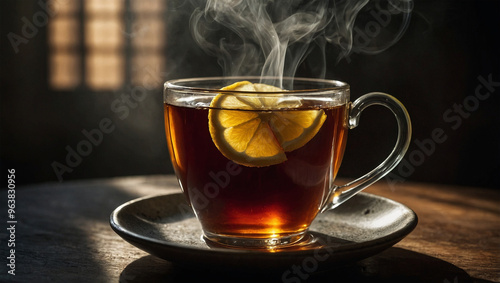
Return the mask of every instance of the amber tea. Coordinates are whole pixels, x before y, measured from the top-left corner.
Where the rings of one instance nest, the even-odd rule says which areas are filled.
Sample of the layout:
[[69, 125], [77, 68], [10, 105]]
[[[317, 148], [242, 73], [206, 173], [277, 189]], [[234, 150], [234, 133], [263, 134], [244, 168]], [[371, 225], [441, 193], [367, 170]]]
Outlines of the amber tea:
[[[246, 235], [252, 238], [269, 238], [301, 235], [307, 228], [321, 208], [323, 200], [339, 168], [343, 155], [347, 132], [346, 124], [346, 105], [322, 109], [326, 115], [324, 122], [313, 138], [300, 148], [286, 153], [286, 161], [271, 166], [247, 166], [236, 163], [224, 156], [217, 147], [210, 135], [208, 117], [210, 111], [206, 108], [197, 108], [183, 107], [165, 104], [165, 120], [167, 139], [173, 164], [185, 195], [189, 200], [206, 233], [228, 236]], [[277, 110], [285, 115], [293, 115], [307, 109]], [[246, 110], [233, 110], [235, 116], [247, 115]], [[273, 111], [255, 111], [259, 115], [264, 115]]]

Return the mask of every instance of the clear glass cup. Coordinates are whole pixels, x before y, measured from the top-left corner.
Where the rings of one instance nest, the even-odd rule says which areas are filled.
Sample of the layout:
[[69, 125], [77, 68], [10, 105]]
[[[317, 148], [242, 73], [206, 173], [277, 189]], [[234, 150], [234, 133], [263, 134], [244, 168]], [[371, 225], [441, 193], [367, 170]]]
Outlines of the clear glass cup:
[[[336, 207], [384, 176], [398, 164], [408, 148], [411, 135], [411, 125], [409, 115], [404, 107], [396, 98], [384, 93], [375, 92], [366, 94], [351, 103], [349, 99], [350, 88], [347, 83], [331, 80], [303, 78], [214, 77], [173, 80], [166, 82], [164, 88], [164, 106], [166, 135], [172, 163], [181, 188], [201, 225], [206, 241], [233, 248], [266, 248], [293, 246], [301, 242], [317, 214]], [[370, 105], [381, 105], [391, 109], [398, 123], [398, 136], [393, 150], [381, 164], [365, 175], [345, 185], [337, 186], [334, 181], [342, 161], [348, 130], [358, 125], [361, 112]], [[282, 83], [287, 91], [274, 89], [270, 92], [224, 90], [220, 89], [238, 81]], [[271, 150], [273, 142], [277, 144], [276, 154]], [[272, 134], [264, 135], [269, 128]]]

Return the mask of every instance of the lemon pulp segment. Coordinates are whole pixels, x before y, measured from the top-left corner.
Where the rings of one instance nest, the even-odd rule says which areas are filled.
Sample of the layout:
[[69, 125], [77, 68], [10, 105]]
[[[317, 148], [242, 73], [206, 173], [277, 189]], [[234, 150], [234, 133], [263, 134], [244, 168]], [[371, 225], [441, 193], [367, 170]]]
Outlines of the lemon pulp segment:
[[[285, 152], [293, 151], [303, 146], [315, 136], [325, 121], [326, 115], [322, 109], [306, 110], [298, 109], [302, 104], [300, 99], [286, 96], [279, 92], [286, 92], [279, 88], [264, 84], [253, 84], [247, 81], [241, 81], [220, 89], [225, 90], [248, 92], [243, 95], [222, 92], [214, 97], [210, 105], [208, 118], [210, 134], [215, 145], [225, 157], [239, 164], [251, 167], [260, 167], [278, 164], [287, 160]], [[253, 94], [250, 92], [277, 92], [263, 97], [257, 93]]]

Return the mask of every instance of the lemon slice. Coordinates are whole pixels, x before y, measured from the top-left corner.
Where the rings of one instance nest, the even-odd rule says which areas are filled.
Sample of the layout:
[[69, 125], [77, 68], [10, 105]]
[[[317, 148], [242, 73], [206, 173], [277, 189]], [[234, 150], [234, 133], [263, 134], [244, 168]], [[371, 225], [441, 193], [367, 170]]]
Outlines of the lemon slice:
[[[322, 109], [308, 110], [298, 109], [302, 104], [299, 98], [282, 95], [285, 90], [265, 84], [253, 84], [247, 81], [241, 81], [220, 89], [225, 90], [248, 92], [243, 95], [228, 93], [221, 93], [214, 97], [211, 103], [208, 117], [209, 123], [209, 129], [213, 142], [222, 154], [229, 159], [239, 164], [251, 167], [260, 167], [278, 164], [287, 160], [285, 152], [292, 151], [303, 146], [313, 138], [326, 120], [326, 115]], [[262, 97], [251, 92], [276, 92]]]

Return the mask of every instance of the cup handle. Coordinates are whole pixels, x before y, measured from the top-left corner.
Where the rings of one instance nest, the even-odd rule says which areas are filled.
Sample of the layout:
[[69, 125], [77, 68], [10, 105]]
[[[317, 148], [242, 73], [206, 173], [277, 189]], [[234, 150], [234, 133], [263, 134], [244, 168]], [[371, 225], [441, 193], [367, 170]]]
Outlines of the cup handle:
[[361, 191], [379, 180], [391, 171], [401, 160], [409, 147], [411, 135], [411, 124], [409, 115], [402, 103], [392, 96], [384, 93], [376, 92], [363, 95], [352, 103], [348, 120], [348, 128], [352, 129], [358, 126], [361, 112], [366, 108], [373, 105], [381, 105], [390, 109], [393, 113], [397, 121], [398, 129], [398, 135], [396, 143], [392, 151], [389, 155], [383, 162], [370, 172], [355, 180], [344, 185], [339, 186], [333, 185], [330, 189], [329, 193], [322, 207], [321, 212], [335, 208], [349, 199]]

